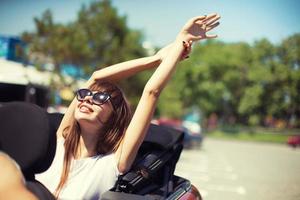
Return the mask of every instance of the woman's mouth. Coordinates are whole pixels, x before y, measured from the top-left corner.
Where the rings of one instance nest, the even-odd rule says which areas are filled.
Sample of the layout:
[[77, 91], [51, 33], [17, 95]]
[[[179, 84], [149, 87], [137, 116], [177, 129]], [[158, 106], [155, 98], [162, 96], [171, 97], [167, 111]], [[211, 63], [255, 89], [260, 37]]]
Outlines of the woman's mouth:
[[83, 105], [79, 107], [80, 112], [86, 113], [90, 113], [94, 111], [89, 107], [85, 105]]

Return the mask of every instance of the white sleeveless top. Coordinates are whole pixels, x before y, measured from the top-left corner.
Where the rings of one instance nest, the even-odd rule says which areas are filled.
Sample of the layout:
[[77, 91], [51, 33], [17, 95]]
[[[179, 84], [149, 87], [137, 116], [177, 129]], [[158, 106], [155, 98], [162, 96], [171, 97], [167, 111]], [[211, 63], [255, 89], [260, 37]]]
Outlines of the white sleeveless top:
[[[83, 200], [81, 199], [90, 200], [98, 200], [105, 191], [107, 191], [113, 187], [117, 179], [119, 172], [117, 168], [117, 164], [114, 153], [110, 154], [104, 155], [99, 155], [91, 157], [75, 160], [73, 160], [71, 165], [69, 174], [68, 179], [60, 193], [59, 199], [66, 200]], [[36, 174], [36, 179], [46, 186], [53, 194], [60, 180], [61, 175], [63, 166], [64, 148], [64, 140], [60, 138], [57, 142], [56, 154], [51, 166], [48, 170], [40, 174]]]

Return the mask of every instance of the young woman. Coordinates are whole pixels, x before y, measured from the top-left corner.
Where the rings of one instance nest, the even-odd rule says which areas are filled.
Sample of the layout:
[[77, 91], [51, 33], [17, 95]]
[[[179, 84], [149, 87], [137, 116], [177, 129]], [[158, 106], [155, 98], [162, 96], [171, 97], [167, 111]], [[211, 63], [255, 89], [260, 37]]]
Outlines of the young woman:
[[[127, 171], [131, 166], [134, 160], [138, 150], [144, 138], [154, 112], [159, 95], [169, 80], [175, 69], [177, 62], [182, 59], [189, 53], [192, 43], [196, 41], [208, 38], [215, 38], [217, 35], [207, 35], [207, 32], [219, 25], [218, 21], [220, 16], [216, 14], [212, 14], [207, 16], [200, 16], [190, 19], [184, 26], [177, 36], [174, 42], [161, 50], [153, 56], [134, 60], [114, 65], [94, 72], [84, 88], [77, 91], [77, 95], [70, 105], [61, 123], [57, 133], [58, 137], [56, 156], [50, 168], [44, 173], [37, 176], [37, 179], [41, 182], [60, 199], [99, 199], [102, 193], [113, 187], [118, 175]], [[145, 86], [141, 98], [132, 117], [127, 101], [122, 92], [115, 84], [115, 82], [147, 69], [153, 68], [158, 67]]]

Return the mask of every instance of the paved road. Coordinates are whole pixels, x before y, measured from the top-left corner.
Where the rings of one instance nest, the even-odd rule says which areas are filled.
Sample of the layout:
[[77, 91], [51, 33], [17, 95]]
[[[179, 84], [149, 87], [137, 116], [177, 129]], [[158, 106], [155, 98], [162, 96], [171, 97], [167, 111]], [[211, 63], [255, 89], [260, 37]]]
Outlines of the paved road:
[[300, 149], [291, 149], [285, 145], [262, 143], [227, 141], [206, 138], [203, 143], [201, 149], [184, 150], [178, 163], [176, 169], [175, 174], [188, 178], [199, 190], [205, 200], [273, 200], [277, 199], [290, 200], [300, 200]]

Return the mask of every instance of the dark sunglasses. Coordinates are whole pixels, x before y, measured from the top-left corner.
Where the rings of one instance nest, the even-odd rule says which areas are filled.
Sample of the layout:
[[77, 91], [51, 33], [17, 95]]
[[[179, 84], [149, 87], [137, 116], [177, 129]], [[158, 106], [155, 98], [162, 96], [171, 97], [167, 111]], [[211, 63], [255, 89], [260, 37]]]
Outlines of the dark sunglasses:
[[105, 103], [109, 100], [111, 99], [111, 98], [110, 94], [103, 92], [99, 92], [93, 93], [91, 90], [87, 89], [79, 89], [76, 93], [76, 97], [78, 101], [82, 101], [84, 100], [86, 96], [92, 96], [92, 102], [97, 105], [101, 105]]

